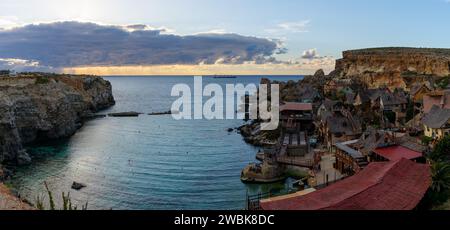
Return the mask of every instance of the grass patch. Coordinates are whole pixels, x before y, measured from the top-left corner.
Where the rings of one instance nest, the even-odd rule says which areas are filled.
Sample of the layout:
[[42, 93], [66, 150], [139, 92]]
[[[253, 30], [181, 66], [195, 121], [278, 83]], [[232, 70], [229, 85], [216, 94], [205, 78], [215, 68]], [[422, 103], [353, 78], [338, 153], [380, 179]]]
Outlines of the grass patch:
[[304, 171], [295, 169], [288, 169], [285, 171], [285, 175], [289, 177], [291, 177], [295, 179], [301, 179], [306, 178], [308, 177], [308, 173]]
[[48, 84], [50, 81], [48, 77], [42, 76], [38, 76], [36, 79], [35, 84]]

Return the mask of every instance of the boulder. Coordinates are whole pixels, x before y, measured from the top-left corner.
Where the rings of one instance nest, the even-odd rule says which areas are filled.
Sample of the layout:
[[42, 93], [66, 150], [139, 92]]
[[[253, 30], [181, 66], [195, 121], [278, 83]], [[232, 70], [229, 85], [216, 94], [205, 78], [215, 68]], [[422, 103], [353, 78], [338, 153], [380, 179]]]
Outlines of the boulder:
[[71, 188], [75, 190], [81, 190], [81, 189], [86, 187], [86, 185], [82, 183], [79, 183], [74, 181], [72, 184]]
[[25, 150], [21, 150], [18, 152], [17, 159], [17, 165], [22, 166], [22, 165], [26, 165], [30, 164], [32, 159], [31, 158], [27, 153]]
[[318, 78], [322, 78], [325, 77], [325, 73], [323, 69], [320, 69], [316, 71], [314, 75], [314, 77]]

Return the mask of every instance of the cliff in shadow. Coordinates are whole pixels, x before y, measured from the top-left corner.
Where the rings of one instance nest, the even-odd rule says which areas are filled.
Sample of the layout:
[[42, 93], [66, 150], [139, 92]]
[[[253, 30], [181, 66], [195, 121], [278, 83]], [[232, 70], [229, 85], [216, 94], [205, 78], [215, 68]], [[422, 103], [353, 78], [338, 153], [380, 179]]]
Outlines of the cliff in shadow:
[[0, 163], [21, 164], [27, 164], [31, 160], [23, 146], [35, 142], [62, 138], [72, 136], [82, 125], [83, 119], [102, 109], [112, 106], [115, 102], [113, 97], [111, 84], [102, 78], [93, 76], [76, 76], [33, 73], [35, 74], [23, 74], [18, 77], [0, 78]]

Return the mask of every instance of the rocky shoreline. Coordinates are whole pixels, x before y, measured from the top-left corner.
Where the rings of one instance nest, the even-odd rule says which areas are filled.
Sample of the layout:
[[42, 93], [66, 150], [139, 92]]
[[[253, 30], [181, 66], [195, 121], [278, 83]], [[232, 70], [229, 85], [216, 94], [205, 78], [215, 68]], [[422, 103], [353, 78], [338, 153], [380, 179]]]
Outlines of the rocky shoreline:
[[26, 151], [24, 146], [38, 142], [70, 137], [82, 126], [84, 121], [94, 117], [96, 112], [109, 107], [115, 104], [111, 83], [99, 77], [84, 75], [65, 75], [38, 73], [25, 73], [15, 77], [5, 77], [0, 79], [0, 181], [8, 179], [11, 175], [11, 170], [5, 169], [2, 165], [14, 166], [32, 163], [31, 158]]
[[4, 184], [0, 183], [0, 210], [34, 210], [36, 209], [26, 202], [22, 201], [18, 197], [14, 196]]

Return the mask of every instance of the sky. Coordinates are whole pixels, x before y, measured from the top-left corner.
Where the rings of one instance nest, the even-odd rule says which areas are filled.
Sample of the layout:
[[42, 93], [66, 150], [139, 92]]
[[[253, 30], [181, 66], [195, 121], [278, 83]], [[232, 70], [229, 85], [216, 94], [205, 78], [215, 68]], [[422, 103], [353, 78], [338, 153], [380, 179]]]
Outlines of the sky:
[[120, 74], [151, 74], [160, 75], [187, 74], [309, 74], [320, 68], [331, 71], [344, 50], [388, 46], [450, 48], [450, 0], [273, 0], [226, 0], [75, 0], [1, 0], [0, 5], [0, 67], [23, 71], [31, 70], [76, 73], [88, 73], [105, 75]]

